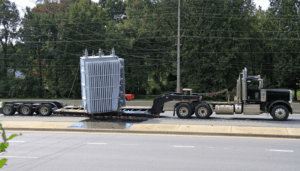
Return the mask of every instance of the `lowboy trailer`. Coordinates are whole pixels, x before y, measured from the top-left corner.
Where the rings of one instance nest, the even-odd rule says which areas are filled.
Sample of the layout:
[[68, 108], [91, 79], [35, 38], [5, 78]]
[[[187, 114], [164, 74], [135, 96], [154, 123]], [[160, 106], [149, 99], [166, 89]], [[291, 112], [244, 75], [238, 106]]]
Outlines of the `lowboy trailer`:
[[[138, 107], [122, 107], [116, 112], [88, 114], [82, 107], [67, 106], [58, 101], [16, 101], [6, 102], [3, 106], [3, 113], [6, 115], [12, 115], [16, 112], [26, 116], [31, 115], [35, 112], [43, 116], [55, 115], [72, 116], [89, 116], [92, 118], [121, 118], [150, 117], [159, 117], [161, 113], [164, 113], [163, 107], [166, 102], [173, 101], [179, 101], [174, 106], [173, 117], [176, 113], [179, 118], [190, 118], [194, 113], [198, 119], [208, 119], [214, 111], [218, 115], [231, 115], [236, 114], [253, 115], [257, 115], [265, 113], [270, 113], [274, 120], [281, 121], [286, 120], [293, 111], [291, 104], [292, 104], [292, 91], [290, 90], [265, 89], [263, 86], [263, 80], [258, 76], [247, 76], [247, 68], [244, 68], [243, 72], [239, 76], [237, 82], [237, 93], [234, 97], [234, 101], [229, 101], [229, 96], [227, 102], [208, 102], [202, 101], [202, 94], [192, 93], [192, 89], [183, 89], [184, 93], [171, 93], [163, 94], [154, 99], [152, 107], [146, 107], [142, 106]], [[258, 83], [257, 87], [251, 87], [247, 85], [252, 82]]]
[[[192, 89], [183, 89], [183, 93], [171, 93], [163, 94], [154, 99], [152, 107], [131, 107], [125, 106], [125, 85], [124, 60], [115, 56], [114, 49], [111, 56], [104, 56], [99, 48], [99, 57], [88, 57], [86, 52], [85, 56], [81, 58], [82, 97], [83, 101], [83, 106], [72, 106], [64, 105], [58, 101], [14, 101], [4, 102], [0, 110], [5, 115], [13, 115], [17, 112], [25, 116], [32, 115], [34, 112], [42, 116], [56, 115], [73, 116], [88, 116], [92, 118], [118, 118], [153, 117], [158, 117], [164, 112], [163, 108], [165, 103], [171, 101], [179, 101], [175, 105], [173, 115], [176, 113], [179, 118], [190, 118], [194, 113], [198, 119], [208, 119], [214, 111], [218, 115], [231, 115], [236, 114], [253, 115], [257, 115], [265, 113], [270, 113], [274, 120], [281, 121], [287, 120], [289, 114], [293, 114], [292, 103], [292, 90], [286, 90], [266, 89], [263, 85], [263, 80], [259, 75], [255, 76], [248, 76], [247, 67], [239, 74], [237, 82], [237, 92], [234, 101], [229, 101], [229, 95], [227, 102], [205, 102], [201, 94], [192, 93]], [[101, 101], [110, 98], [109, 105], [114, 111], [104, 112], [90, 112], [97, 110], [102, 111], [102, 108], [107, 108]], [[109, 87], [115, 86], [114, 90], [103, 87], [97, 90], [102, 85], [106, 85], [105, 81], [107, 77], [115, 78], [108, 81], [112, 85]], [[110, 67], [114, 68], [114, 72], [109, 75], [102, 75], [109, 73], [101, 67]], [[116, 92], [113, 97], [110, 93], [114, 93], [116, 89], [119, 93], [119, 100]], [[93, 93], [88, 93], [91, 89]]]

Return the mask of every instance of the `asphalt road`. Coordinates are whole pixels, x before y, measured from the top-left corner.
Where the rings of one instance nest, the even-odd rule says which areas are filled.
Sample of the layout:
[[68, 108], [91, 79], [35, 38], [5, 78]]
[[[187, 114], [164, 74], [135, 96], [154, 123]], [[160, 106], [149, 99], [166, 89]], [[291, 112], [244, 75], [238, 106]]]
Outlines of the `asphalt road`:
[[[145, 124], [149, 123], [160, 124], [174, 124], [197, 125], [212, 125], [235, 126], [244, 126], [267, 127], [300, 127], [300, 114], [294, 115], [290, 115], [288, 120], [280, 122], [278, 121], [274, 121], [271, 116], [266, 114], [258, 115], [218, 115], [214, 114], [208, 119], [197, 119], [193, 114], [192, 118], [186, 119], [181, 119], [176, 116], [177, 115], [173, 116], [173, 112], [167, 111], [168, 112], [162, 113], [160, 118], [149, 119], [145, 121], [136, 123], [134, 124]], [[23, 116], [17, 114], [13, 116], [4, 116], [3, 113], [0, 117], [0, 121], [36, 121], [59, 122], [78, 122], [82, 121], [86, 122], [89, 121], [89, 117], [80, 117], [58, 116], [49, 116], [45, 117], [37, 115], [29, 116]], [[106, 121], [100, 120], [97, 122], [116, 122], [116, 120], [112, 121]], [[131, 123], [130, 121], [127, 123]]]
[[2, 168], [3, 171], [72, 171], [82, 170], [97, 171], [114, 170], [131, 171], [136, 170], [140, 171], [155, 170], [215, 170], [242, 171], [265, 170], [279, 171], [284, 170], [299, 170], [300, 164], [299, 162], [300, 154], [299, 140], [265, 139], [239, 138], [209, 137], [166, 136], [129, 135], [119, 134], [85, 134], [51, 133], [35, 133], [25, 132], [23, 135], [12, 140], [8, 149], [8, 152], [1, 156], [0, 158], [6, 157], [8, 160], [7, 165]]

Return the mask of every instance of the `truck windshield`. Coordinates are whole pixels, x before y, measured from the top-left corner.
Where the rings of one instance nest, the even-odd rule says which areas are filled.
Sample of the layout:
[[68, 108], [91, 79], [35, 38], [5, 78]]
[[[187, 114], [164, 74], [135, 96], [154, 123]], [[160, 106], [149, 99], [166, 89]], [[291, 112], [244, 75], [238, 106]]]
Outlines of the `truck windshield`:
[[247, 83], [247, 87], [249, 88], [262, 89], [263, 87], [263, 79], [258, 79], [260, 80], [248, 80]]
[[256, 81], [252, 80], [248, 80], [247, 83], [247, 87], [250, 88], [255, 89], [259, 88], [259, 82], [255, 80]]

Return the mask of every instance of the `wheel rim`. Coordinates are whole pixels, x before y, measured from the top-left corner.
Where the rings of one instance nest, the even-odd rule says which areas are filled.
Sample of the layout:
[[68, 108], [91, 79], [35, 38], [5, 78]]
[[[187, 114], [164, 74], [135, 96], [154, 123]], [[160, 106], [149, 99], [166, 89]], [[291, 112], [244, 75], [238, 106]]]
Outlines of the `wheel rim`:
[[179, 110], [179, 114], [182, 116], [187, 116], [188, 114], [188, 108], [186, 107], [181, 107]]
[[198, 110], [198, 114], [203, 117], [207, 116], [208, 113], [206, 108], [204, 107], [200, 107]]
[[283, 118], [286, 116], [286, 112], [283, 108], [279, 108], [275, 110], [275, 114], [276, 118], [282, 119]]
[[48, 113], [48, 108], [44, 106], [42, 108], [41, 106], [40, 113], [43, 115], [47, 115]]
[[5, 114], [9, 114], [11, 112], [11, 108], [9, 106], [5, 106], [3, 109], [3, 113]]
[[23, 106], [21, 110], [22, 112], [22, 113], [26, 115], [29, 114], [30, 110], [28, 106], [24, 106], [24, 108]]

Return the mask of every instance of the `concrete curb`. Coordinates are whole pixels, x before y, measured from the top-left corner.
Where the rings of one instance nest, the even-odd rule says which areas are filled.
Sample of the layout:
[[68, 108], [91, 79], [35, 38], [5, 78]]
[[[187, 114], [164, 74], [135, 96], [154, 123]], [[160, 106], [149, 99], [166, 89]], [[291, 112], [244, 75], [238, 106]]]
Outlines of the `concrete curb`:
[[71, 132], [92, 133], [114, 133], [135, 134], [155, 134], [180, 135], [189, 135], [210, 136], [218, 136], [239, 137], [247, 137], [268, 138], [281, 138], [296, 139], [300, 139], [300, 135], [284, 135], [264, 134], [259, 134], [239, 133], [222, 133], [202, 132], [189, 132], [169, 131], [148, 131], [132, 130], [112, 129], [81, 129], [55, 128], [5, 128], [5, 130], [12, 131], [32, 131], [63, 132]]

